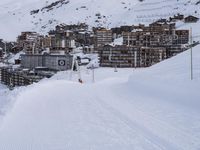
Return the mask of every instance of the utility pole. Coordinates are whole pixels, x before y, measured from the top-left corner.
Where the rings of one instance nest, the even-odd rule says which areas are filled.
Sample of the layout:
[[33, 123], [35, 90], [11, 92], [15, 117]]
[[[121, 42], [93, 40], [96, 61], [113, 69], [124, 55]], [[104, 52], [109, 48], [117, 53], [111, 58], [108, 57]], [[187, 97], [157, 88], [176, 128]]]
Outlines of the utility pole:
[[191, 65], [190, 69], [191, 67], [191, 80], [193, 80], [193, 55], [192, 46], [193, 42], [192, 35], [192, 28], [190, 28], [191, 36], [190, 35], [191, 48], [190, 55], [191, 59], [190, 57], [191, 61], [190, 64], [191, 62], [190, 66]]
[[137, 52], [138, 51], [134, 50], [134, 58], [135, 56], [134, 61], [134, 66], [136, 70], [137, 64]]
[[71, 71], [69, 76], [69, 80], [72, 80], [72, 75], [74, 70], [75, 62], [75, 56], [73, 56], [72, 61]]
[[94, 68], [94, 64], [92, 64], [92, 80], [93, 84], [95, 81], [95, 77]]
[[115, 65], [114, 72], [118, 72], [117, 69], [117, 65]]

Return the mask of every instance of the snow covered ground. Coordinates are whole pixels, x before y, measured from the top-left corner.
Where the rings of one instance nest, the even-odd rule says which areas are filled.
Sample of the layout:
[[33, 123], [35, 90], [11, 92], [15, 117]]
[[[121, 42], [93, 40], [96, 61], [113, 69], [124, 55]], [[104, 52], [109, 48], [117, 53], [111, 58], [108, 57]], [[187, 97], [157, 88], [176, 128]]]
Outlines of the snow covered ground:
[[15, 89], [11, 95], [15, 93], [13, 97], [12, 103], [7, 104], [6, 107], [10, 106], [0, 126], [0, 149], [7, 150], [64, 150], [69, 149], [75, 150], [79, 149], [84, 150], [88, 149], [97, 150], [122, 150], [162, 150], [198, 150], [200, 146], [200, 95], [199, 91], [200, 87], [200, 46], [193, 48], [194, 60], [194, 80], [190, 81], [190, 51], [187, 51], [177, 56], [146, 69], [118, 69], [118, 73], [111, 68], [100, 68], [95, 70], [95, 83], [92, 83], [92, 72], [82, 69], [81, 73], [84, 83], [81, 84], [77, 82], [77, 74], [73, 74], [71, 81], [70, 79], [70, 72], [61, 72], [50, 79], [46, 79], [37, 84], [32, 85], [26, 88]]
[[8, 105], [7, 105], [10, 101], [9, 102], [10, 96], [10, 92], [7, 88], [7, 87], [1, 84], [0, 85], [0, 124], [2, 120], [3, 115], [4, 116], [6, 112], [6, 110]]

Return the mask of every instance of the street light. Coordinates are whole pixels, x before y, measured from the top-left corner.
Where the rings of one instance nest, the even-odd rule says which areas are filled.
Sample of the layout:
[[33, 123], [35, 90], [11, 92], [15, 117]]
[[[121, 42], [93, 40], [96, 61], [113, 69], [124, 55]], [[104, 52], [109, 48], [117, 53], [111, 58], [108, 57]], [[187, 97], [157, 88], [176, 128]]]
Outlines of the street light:
[[190, 34], [190, 38], [191, 46], [190, 44], [191, 49], [190, 54], [190, 60], [191, 58], [190, 64], [191, 68], [190, 66], [191, 72], [191, 80], [193, 80], [193, 56], [192, 45], [193, 41], [192, 36], [192, 26], [190, 29], [191, 36]]

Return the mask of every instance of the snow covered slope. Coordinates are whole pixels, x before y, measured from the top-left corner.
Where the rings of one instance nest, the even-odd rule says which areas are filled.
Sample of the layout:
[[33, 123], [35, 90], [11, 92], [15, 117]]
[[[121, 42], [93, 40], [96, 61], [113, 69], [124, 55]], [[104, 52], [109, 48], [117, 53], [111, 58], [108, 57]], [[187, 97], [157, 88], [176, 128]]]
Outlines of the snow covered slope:
[[[53, 29], [56, 24], [63, 23], [72, 23], [85, 22], [92, 26], [96, 26], [101, 25], [106, 27], [110, 27], [129, 24], [130, 25], [138, 23], [149, 23], [161, 18], [167, 18], [174, 15], [174, 14], [181, 13], [188, 15], [192, 14], [193, 15], [199, 16], [200, 12], [199, 11], [200, 4], [197, 2], [200, 0], [183, 0], [179, 1], [175, 0], [155, 0], [139, 2], [138, 0], [96, 0], [60, 0], [61, 2], [58, 0], [25, 0], [27, 1], [19, 0], [0, 0], [0, 18], [1, 22], [0, 27], [0, 37], [10, 40], [15, 40], [16, 36], [20, 34], [21, 31], [32, 30], [40, 32], [45, 33], [51, 29]], [[52, 5], [52, 4], [57, 1], [56, 6]]]
[[69, 76], [69, 72], [61, 72], [49, 80], [45, 80], [38, 84], [32, 85], [25, 89], [18, 90], [19, 93], [13, 107], [9, 113], [3, 118], [3, 122], [0, 126], [0, 149], [9, 150], [63, 150], [67, 149], [74, 150], [80, 149], [85, 150], [91, 149], [96, 150], [133, 150], [196, 150], [200, 147], [200, 95], [199, 91], [200, 85], [200, 46], [194, 47], [194, 80], [190, 81], [190, 56], [188, 51], [147, 69], [119, 69], [115, 73], [113, 69], [105, 68], [100, 68], [95, 71], [96, 79], [96, 83], [91, 84], [91, 73], [82, 70], [83, 84], [76, 83], [75, 74], [73, 80], [68, 82]]
[[2, 118], [5, 114], [7, 110], [7, 106], [10, 106], [7, 104], [9, 104], [11, 99], [13, 98], [10, 98], [14, 96], [9, 94], [11, 93], [10, 92], [8, 88], [0, 83], [0, 123], [1, 125]]

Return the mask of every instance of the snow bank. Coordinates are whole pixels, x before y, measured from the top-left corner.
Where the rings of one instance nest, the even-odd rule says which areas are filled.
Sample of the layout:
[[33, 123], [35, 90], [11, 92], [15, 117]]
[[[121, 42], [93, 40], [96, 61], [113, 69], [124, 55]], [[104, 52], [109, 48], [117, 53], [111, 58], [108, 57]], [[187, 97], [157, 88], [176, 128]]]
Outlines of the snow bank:
[[100, 103], [93, 93], [88, 91], [93, 91], [93, 88], [86, 85], [81, 85], [66, 81], [52, 81], [50, 82], [34, 86], [23, 92], [17, 97], [17, 101], [13, 109], [5, 119], [1, 127], [0, 136], [0, 149], [10, 150], [14, 148], [16, 150], [20, 149], [21, 150], [35, 149], [40, 150], [75, 149], [73, 150], [80, 149], [84, 150], [91, 149], [128, 149], [144, 147], [155, 147], [146, 141], [143, 141], [139, 135], [134, 133], [138, 131], [132, 131], [130, 127], [123, 122], [114, 114], [110, 113], [110, 110]]
[[188, 107], [190, 106], [193, 110], [194, 109], [198, 110], [200, 106], [200, 94], [198, 89], [200, 88], [199, 81], [200, 83], [200, 45], [199, 45], [194, 48], [193, 49], [193, 81], [191, 81], [191, 51], [189, 50], [170, 59], [164, 61], [149, 68], [143, 70], [137, 71], [131, 76], [129, 80], [130, 84], [134, 86], [136, 83], [138, 87], [137, 87], [136, 91], [141, 91], [140, 90], [145, 87], [149, 89], [145, 93], [148, 94], [152, 96], [155, 96], [160, 99], [166, 100], [177, 103], [182, 104]]

